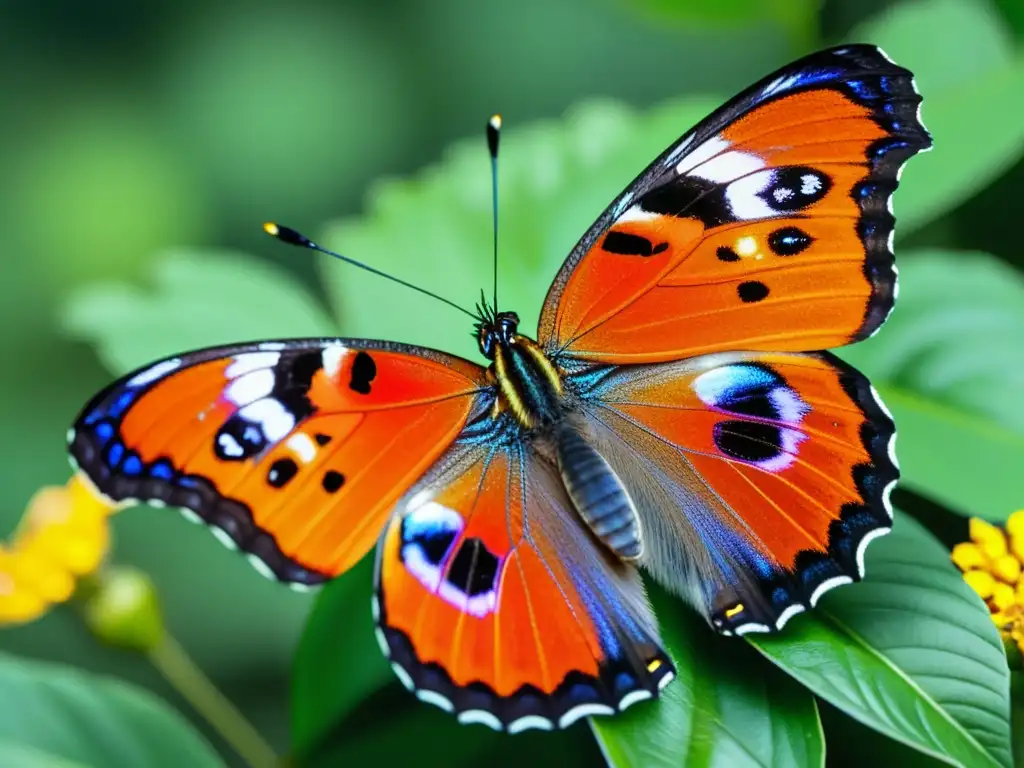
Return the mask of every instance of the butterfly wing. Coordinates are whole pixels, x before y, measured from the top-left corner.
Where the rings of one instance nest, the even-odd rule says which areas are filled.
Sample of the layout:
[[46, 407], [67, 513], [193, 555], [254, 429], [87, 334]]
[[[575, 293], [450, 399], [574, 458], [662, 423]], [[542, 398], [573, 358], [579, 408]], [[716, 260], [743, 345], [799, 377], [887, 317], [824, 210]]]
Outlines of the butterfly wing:
[[890, 202], [905, 161], [932, 143], [918, 116], [919, 98], [910, 72], [897, 66], [874, 46], [852, 45], [816, 53], [787, 66], [733, 99], [671, 146], [617, 198], [571, 252], [547, 295], [540, 321], [539, 341], [553, 354], [611, 363], [649, 363], [732, 349], [807, 351], [840, 346], [869, 336], [885, 321], [897, 293], [891, 242], [894, 223]]
[[868, 542], [892, 528], [890, 493], [898, 478], [892, 420], [866, 378], [831, 354], [729, 352], [670, 363], [607, 369], [604, 375], [591, 380], [585, 402], [585, 426], [594, 444], [623, 480], [639, 510], [646, 538], [642, 563], [665, 585], [688, 598], [716, 629], [726, 634], [780, 629], [791, 616], [814, 604], [826, 590], [864, 576], [863, 554]]
[[452, 443], [486, 397], [483, 369], [467, 361], [421, 348], [353, 339], [270, 342], [207, 349], [157, 362], [119, 379], [92, 399], [69, 432], [70, 456], [99, 492], [117, 502], [139, 501], [182, 507], [206, 522], [226, 545], [243, 550], [263, 573], [297, 585], [315, 585], [348, 569], [374, 544], [394, 503]]
[[514, 733], [529, 728], [566, 727], [583, 716], [614, 713], [637, 701], [655, 696], [674, 674], [672, 663], [661, 647], [657, 627], [636, 569], [612, 559], [577, 521], [557, 473], [527, 445], [500, 435], [492, 424], [484, 431], [465, 435], [427, 477], [402, 500], [378, 547], [376, 615], [381, 645], [403, 683], [421, 698], [457, 715], [460, 722], [477, 722]]

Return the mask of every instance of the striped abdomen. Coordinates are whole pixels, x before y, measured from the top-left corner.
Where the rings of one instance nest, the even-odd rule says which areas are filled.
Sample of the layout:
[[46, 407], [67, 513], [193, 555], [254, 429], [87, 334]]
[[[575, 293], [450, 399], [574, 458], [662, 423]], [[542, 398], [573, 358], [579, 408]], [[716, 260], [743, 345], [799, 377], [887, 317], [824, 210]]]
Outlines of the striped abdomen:
[[597, 537], [620, 558], [631, 561], [639, 558], [643, 550], [642, 537], [638, 514], [628, 494], [618, 477], [605, 460], [580, 434], [564, 421], [556, 430], [556, 447], [559, 469], [566, 489], [579, 514]]

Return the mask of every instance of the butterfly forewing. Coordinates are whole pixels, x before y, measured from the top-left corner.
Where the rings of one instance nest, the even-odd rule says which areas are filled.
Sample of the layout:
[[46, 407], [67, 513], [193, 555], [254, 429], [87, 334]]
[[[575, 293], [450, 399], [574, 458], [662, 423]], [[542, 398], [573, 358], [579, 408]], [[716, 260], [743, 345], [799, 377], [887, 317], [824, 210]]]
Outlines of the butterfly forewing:
[[429, 468], [471, 417], [484, 383], [483, 368], [457, 358], [419, 348], [353, 339], [278, 341], [207, 349], [157, 362], [120, 379], [92, 399], [69, 434], [71, 456], [100, 492], [117, 502], [140, 501], [183, 507], [211, 526], [224, 543], [249, 553], [260, 570], [285, 581], [312, 585], [345, 571], [372, 547], [395, 501]]
[[872, 334], [886, 318], [895, 299], [896, 277], [890, 242], [894, 224], [889, 202], [907, 158], [931, 145], [917, 114], [920, 101], [911, 76], [872, 46], [849, 46], [811, 55], [753, 86], [680, 139], [621, 195], [573, 250], [549, 292], [540, 320], [540, 340], [553, 354], [620, 364], [664, 361], [724, 350], [808, 351], [844, 345]]

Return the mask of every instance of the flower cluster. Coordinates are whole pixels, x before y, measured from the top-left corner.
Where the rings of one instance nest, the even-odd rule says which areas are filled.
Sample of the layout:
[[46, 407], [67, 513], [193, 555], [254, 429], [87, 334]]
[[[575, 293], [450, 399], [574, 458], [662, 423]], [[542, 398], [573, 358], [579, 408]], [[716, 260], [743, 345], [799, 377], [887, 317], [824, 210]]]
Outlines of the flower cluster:
[[116, 509], [98, 496], [79, 475], [75, 475], [64, 487], [43, 487], [31, 500], [22, 521], [9, 542], [0, 546], [0, 626], [28, 623], [43, 615], [51, 605], [67, 601], [74, 593], [77, 579], [94, 571], [100, 566], [108, 550], [110, 541], [110, 514]]
[[1019, 650], [1024, 653], [1024, 566], [1024, 509], [1010, 515], [1005, 529], [976, 518], [970, 520], [970, 541], [957, 544], [951, 554], [953, 562], [963, 572], [965, 581], [984, 599], [991, 612], [992, 618], [1004, 639], [1015, 642]]

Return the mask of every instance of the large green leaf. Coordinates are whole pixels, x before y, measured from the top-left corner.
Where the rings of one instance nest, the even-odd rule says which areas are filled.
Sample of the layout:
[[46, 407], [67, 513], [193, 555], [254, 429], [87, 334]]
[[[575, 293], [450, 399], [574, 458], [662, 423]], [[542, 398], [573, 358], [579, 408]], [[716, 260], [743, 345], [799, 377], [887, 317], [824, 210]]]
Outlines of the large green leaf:
[[70, 761], [58, 756], [17, 743], [8, 741], [0, 741], [0, 765], [9, 766], [15, 766], [19, 768], [88, 768], [84, 763], [77, 761]]
[[293, 753], [300, 756], [312, 753], [338, 725], [368, 697], [395, 679], [375, 639], [371, 613], [372, 573], [373, 558], [372, 553], [352, 570], [323, 588], [308, 619], [293, 665], [291, 691], [291, 740]]
[[790, 679], [766, 666], [739, 641], [718, 638], [694, 613], [658, 588], [651, 589], [665, 645], [677, 667], [678, 678], [666, 688], [659, 702], [639, 704], [616, 718], [591, 718], [591, 724], [610, 766], [617, 768], [691, 765], [712, 766], [820, 766], [824, 764], [825, 746], [813, 696]]
[[[79, 765], [97, 768], [177, 768], [185, 765], [195, 768], [222, 765], [212, 748], [175, 712], [150, 694], [120, 683], [59, 666], [26, 661], [0, 654], [0, 690], [6, 703], [0, 723], [0, 764], [28, 768], [34, 764], [63, 768]], [[6, 755], [16, 754], [19, 748], [22, 754], [17, 763], [1, 760]]]
[[490, 768], [515, 768], [526, 765], [536, 768], [590, 768], [601, 763], [600, 752], [585, 724], [580, 722], [565, 731], [553, 733], [534, 731], [513, 735], [498, 733], [482, 725], [460, 725], [453, 716], [421, 702], [396, 683], [367, 702], [366, 706], [343, 722], [313, 753], [295, 760], [296, 768], [333, 768], [337, 766], [376, 764], [383, 765], [416, 765], [422, 768], [450, 768], [461, 765], [486, 765]]
[[70, 336], [91, 342], [98, 350], [104, 362], [115, 372], [123, 372], [160, 357], [212, 345], [257, 340], [336, 334], [336, 328], [309, 293], [284, 271], [240, 253], [217, 251], [179, 251], [166, 253], [153, 263], [152, 289], [145, 290], [122, 283], [98, 283], [77, 292], [63, 315], [63, 325]]
[[901, 65], [911, 69], [923, 98], [922, 118], [934, 137], [935, 149], [912, 162], [896, 196], [897, 233], [901, 236], [952, 209], [1004, 172], [1024, 153], [1024, 58], [1014, 52], [1011, 38], [991, 4], [983, 0], [918, 0], [893, 4], [886, 11], [849, 34], [849, 40], [876, 42]]
[[826, 595], [815, 613], [794, 619], [783, 635], [750, 635], [746, 636], [762, 653], [818, 695], [869, 726], [926, 753], [958, 766], [1010, 766], [1009, 673], [1001, 640], [983, 602], [961, 579], [942, 546], [912, 518], [899, 514], [892, 534], [872, 544], [867, 554], [867, 579], [858, 586], [839, 589]]
[[1024, 383], [1024, 278], [1016, 271], [985, 254], [931, 251], [900, 255], [900, 296], [896, 310], [880, 334], [868, 341], [840, 350], [841, 355], [869, 376], [894, 414], [899, 431], [897, 447], [906, 486], [920, 490], [954, 508], [999, 521], [1024, 503], [1018, 471], [1024, 464], [1024, 416], [1018, 402]]

